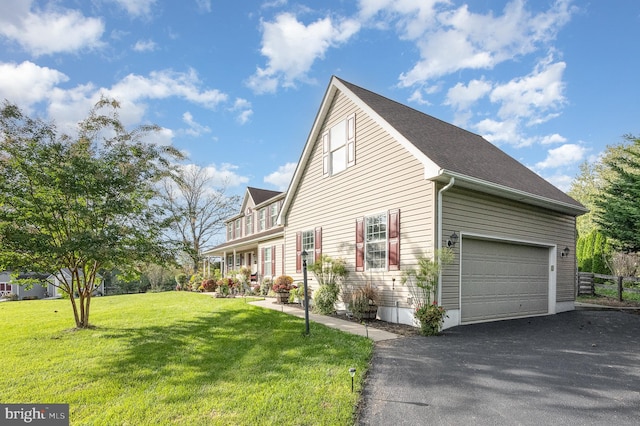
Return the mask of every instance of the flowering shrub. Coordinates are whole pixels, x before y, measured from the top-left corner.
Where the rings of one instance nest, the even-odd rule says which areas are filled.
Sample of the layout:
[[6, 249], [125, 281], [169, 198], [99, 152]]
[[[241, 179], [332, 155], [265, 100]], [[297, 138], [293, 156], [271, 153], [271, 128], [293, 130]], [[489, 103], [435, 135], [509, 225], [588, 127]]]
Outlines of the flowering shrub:
[[271, 289], [275, 292], [286, 292], [290, 291], [293, 287], [293, 278], [287, 275], [282, 275], [277, 277]]
[[444, 322], [444, 318], [448, 317], [444, 308], [438, 305], [435, 300], [432, 304], [422, 304], [416, 309], [414, 317], [420, 322], [421, 330], [421, 334], [428, 336], [438, 335]]
[[212, 292], [216, 290], [217, 285], [216, 281], [212, 279], [205, 279], [207, 280], [203, 280], [199, 288], [200, 291], [208, 292]]

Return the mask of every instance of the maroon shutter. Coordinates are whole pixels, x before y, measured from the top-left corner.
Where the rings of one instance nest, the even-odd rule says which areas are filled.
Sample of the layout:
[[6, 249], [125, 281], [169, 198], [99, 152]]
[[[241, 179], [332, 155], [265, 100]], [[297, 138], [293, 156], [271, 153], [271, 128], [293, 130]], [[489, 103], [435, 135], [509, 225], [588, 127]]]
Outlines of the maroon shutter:
[[283, 276], [285, 273], [285, 246], [283, 243], [281, 246], [281, 254], [282, 252], [281, 261], [281, 268], [282, 266], [281, 272]]
[[315, 229], [314, 248], [315, 250], [314, 261], [320, 261], [322, 254], [322, 227], [316, 227]]
[[261, 276], [264, 276], [265, 270], [264, 266], [265, 252], [265, 248], [261, 248], [260, 256], [261, 264]]
[[276, 245], [272, 246], [272, 259], [271, 261], [272, 265], [271, 270], [273, 275], [275, 276], [276, 274], [276, 269], [275, 271], [276, 263]]
[[399, 270], [400, 262], [400, 210], [398, 209], [388, 211], [388, 267], [389, 271], [395, 271]]
[[302, 248], [302, 232], [297, 232], [296, 235], [296, 273], [301, 273], [302, 271], [301, 250], [302, 252], [301, 246]]
[[360, 272], [364, 271], [364, 218], [357, 218], [356, 221], [356, 271]]

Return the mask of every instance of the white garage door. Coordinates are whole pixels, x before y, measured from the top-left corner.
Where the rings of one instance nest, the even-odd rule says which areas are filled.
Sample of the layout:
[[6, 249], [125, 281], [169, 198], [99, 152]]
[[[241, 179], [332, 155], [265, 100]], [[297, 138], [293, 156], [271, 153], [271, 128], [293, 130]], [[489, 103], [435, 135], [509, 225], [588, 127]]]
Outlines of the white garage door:
[[544, 314], [548, 312], [549, 265], [549, 248], [467, 238], [464, 238], [462, 244], [461, 322], [469, 322]]

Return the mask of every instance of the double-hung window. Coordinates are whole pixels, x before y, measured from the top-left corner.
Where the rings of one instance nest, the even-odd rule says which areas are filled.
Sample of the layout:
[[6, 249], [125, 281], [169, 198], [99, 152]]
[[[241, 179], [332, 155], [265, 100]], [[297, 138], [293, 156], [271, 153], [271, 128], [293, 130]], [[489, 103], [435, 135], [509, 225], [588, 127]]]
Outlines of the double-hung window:
[[236, 219], [235, 224], [235, 238], [239, 238], [242, 236], [241, 229], [241, 219]]
[[385, 212], [374, 216], [369, 216], [365, 218], [365, 262], [367, 270], [386, 270], [387, 248], [387, 216]]
[[253, 226], [252, 219], [253, 217], [251, 213], [245, 216], [245, 220], [246, 230], [245, 235], [249, 235], [253, 233]]
[[270, 207], [270, 219], [271, 227], [276, 226], [277, 219], [278, 215], [278, 207], [277, 203], [273, 203]]
[[355, 165], [355, 113], [334, 125], [322, 135], [323, 163], [323, 176], [331, 176], [339, 173], [354, 165]]
[[397, 271], [400, 267], [400, 209], [394, 209], [385, 212], [356, 219], [356, 233], [355, 237], [356, 247], [356, 253], [355, 266], [356, 272], [371, 271]]
[[227, 226], [227, 241], [229, 241], [233, 239], [233, 223], [228, 223]]
[[266, 229], [266, 213], [265, 208], [263, 208], [259, 210], [258, 217], [258, 231], [262, 231]]
[[308, 231], [302, 231], [302, 251], [307, 251], [307, 264], [308, 266], [314, 263], [315, 253], [315, 233], [312, 229]]
[[264, 257], [263, 261], [264, 267], [264, 276], [271, 276], [273, 275], [272, 264], [272, 247], [268, 247], [264, 248]]

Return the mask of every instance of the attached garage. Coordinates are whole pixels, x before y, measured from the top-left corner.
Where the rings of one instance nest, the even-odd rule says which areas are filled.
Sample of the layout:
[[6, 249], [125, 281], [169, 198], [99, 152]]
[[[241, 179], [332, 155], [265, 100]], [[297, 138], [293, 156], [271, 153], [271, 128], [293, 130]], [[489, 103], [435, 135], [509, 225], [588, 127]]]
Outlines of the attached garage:
[[527, 316], [549, 313], [550, 262], [549, 247], [545, 247], [493, 240], [487, 240], [464, 237], [461, 246], [461, 322], [465, 323]]

